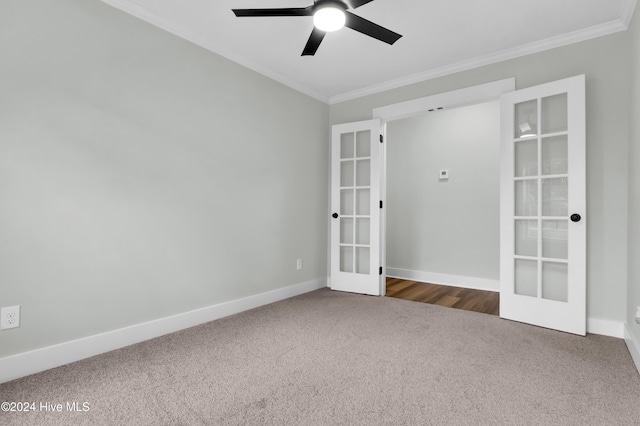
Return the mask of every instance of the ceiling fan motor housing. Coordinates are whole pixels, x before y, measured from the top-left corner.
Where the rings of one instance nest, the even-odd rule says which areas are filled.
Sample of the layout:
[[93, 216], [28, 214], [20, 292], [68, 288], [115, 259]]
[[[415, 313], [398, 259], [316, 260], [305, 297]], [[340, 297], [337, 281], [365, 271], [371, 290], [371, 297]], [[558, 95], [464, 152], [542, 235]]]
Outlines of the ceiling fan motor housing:
[[312, 10], [315, 27], [319, 30], [326, 32], [331, 32], [339, 30], [345, 25], [347, 5], [338, 0], [320, 0], [313, 5]]
[[319, 9], [327, 7], [336, 7], [341, 9], [345, 12], [347, 10], [349, 6], [344, 2], [339, 0], [317, 0], [314, 2], [313, 9], [314, 13]]

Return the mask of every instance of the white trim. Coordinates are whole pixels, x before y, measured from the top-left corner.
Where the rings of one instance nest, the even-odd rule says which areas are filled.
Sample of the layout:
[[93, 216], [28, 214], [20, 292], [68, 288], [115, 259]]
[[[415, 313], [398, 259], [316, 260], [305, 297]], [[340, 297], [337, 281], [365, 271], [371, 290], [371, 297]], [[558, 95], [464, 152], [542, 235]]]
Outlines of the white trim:
[[439, 273], [424, 271], [419, 271], [387, 267], [386, 272], [387, 277], [397, 278], [428, 283], [488, 291], [499, 292], [499, 280], [472, 277]]
[[580, 42], [626, 30], [629, 26], [621, 20], [615, 20], [597, 25], [592, 27], [539, 41], [475, 58], [468, 61], [464, 61], [419, 73], [334, 96], [330, 97], [329, 101], [330, 105], [386, 91], [452, 74], [477, 68], [536, 53]]
[[515, 78], [509, 78], [500, 80], [456, 90], [446, 92], [376, 108], [372, 112], [373, 118], [380, 118], [386, 122], [394, 120], [407, 118], [424, 113], [430, 110], [439, 108], [448, 109], [488, 102], [499, 99], [502, 94], [514, 91], [516, 85]]
[[285, 85], [297, 91], [309, 96], [326, 104], [329, 102], [329, 97], [319, 93], [271, 69], [257, 63], [252, 60], [231, 51], [208, 39], [197, 34], [186, 28], [174, 24], [152, 13], [140, 6], [126, 0], [100, 0], [113, 7], [129, 14], [183, 39], [228, 59], [247, 68]]
[[587, 318], [587, 332], [593, 334], [608, 336], [622, 339], [624, 336], [624, 322], [618, 321], [614, 321], [605, 319], [597, 318]]
[[0, 383], [2, 383], [107, 352], [228, 316], [326, 287], [326, 277], [295, 285], [179, 314], [95, 335], [58, 344], [6, 357], [0, 359]]
[[[380, 239], [380, 265], [382, 269], [379, 279], [380, 287], [380, 295], [385, 296], [386, 294], [386, 269], [387, 253], [386, 249], [387, 241], [386, 226], [387, 210], [384, 205], [387, 205], [387, 187], [386, 183], [387, 179], [387, 149], [388, 143], [382, 143], [380, 157], [380, 200], [383, 204], [384, 207], [380, 209], [380, 221], [379, 225]], [[386, 122], [381, 124], [381, 134], [383, 138], [383, 142], [387, 140]]]
[[639, 373], [640, 373], [640, 341], [637, 340], [635, 336], [631, 333], [629, 324], [626, 324], [624, 328], [624, 336], [625, 342], [627, 346], [631, 356]]
[[636, 4], [637, 0], [625, 0], [621, 7], [619, 19], [562, 35], [493, 53], [469, 60], [418, 73], [389, 81], [333, 96], [322, 94], [250, 59], [229, 50], [197, 34], [186, 28], [175, 25], [130, 1], [124, 0], [100, 0], [103, 2], [175, 35], [259, 73], [324, 103], [334, 104], [428, 80], [448, 75], [563, 46], [611, 34], [628, 29]]
[[628, 29], [630, 25], [634, 13], [635, 7], [636, 9], [637, 0], [624, 0], [619, 14], [621, 20], [623, 24]]

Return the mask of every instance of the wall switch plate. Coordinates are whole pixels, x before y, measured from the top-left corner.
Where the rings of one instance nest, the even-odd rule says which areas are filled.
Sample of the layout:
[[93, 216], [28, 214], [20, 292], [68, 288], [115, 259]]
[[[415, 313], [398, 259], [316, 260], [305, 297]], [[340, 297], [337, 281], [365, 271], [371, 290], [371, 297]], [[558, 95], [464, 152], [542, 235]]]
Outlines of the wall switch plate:
[[439, 180], [441, 181], [445, 181], [449, 179], [449, 174], [448, 170], [440, 170], [439, 173]]
[[303, 260], [304, 259], [301, 258], [297, 259], [296, 266], [297, 270], [302, 270], [303, 268]]
[[640, 324], [640, 306], [637, 306], [636, 318], [635, 319], [636, 323]]
[[15, 306], [5, 307], [0, 308], [0, 330], [15, 328], [19, 327], [20, 321], [20, 304]]

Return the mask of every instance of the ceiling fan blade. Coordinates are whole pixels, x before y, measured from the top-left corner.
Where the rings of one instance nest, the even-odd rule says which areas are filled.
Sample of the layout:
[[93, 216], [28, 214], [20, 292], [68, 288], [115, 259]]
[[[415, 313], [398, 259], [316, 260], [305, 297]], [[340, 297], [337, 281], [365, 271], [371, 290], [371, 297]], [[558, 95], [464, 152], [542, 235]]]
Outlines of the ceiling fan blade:
[[301, 56], [313, 56], [316, 52], [320, 45], [323, 39], [326, 34], [326, 32], [319, 30], [315, 26], [306, 44]]
[[346, 19], [345, 26], [391, 45], [403, 36], [365, 19], [346, 11]]
[[357, 8], [373, 1], [374, 0], [348, 0], [348, 2], [353, 9]]
[[303, 8], [283, 8], [261, 9], [231, 9], [237, 17], [275, 17], [298, 16], [309, 16], [313, 15], [312, 7], [307, 7]]

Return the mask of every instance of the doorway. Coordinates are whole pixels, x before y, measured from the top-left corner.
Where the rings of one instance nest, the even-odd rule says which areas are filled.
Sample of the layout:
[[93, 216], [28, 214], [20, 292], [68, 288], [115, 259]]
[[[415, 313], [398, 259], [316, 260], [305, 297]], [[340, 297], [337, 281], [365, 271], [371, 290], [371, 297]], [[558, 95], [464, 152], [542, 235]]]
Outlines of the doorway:
[[387, 123], [386, 188], [387, 192], [386, 227], [387, 277], [443, 285], [462, 287], [495, 292], [499, 291], [500, 255], [500, 107], [499, 100], [455, 108], [441, 109]]
[[[373, 120], [333, 125], [332, 136], [331, 237], [330, 288], [337, 290], [377, 295], [385, 295], [385, 278], [391, 271], [387, 271], [386, 228], [386, 184], [386, 153], [388, 142], [386, 135], [388, 125], [392, 127], [394, 121], [412, 118], [430, 112], [445, 113], [460, 107], [469, 107], [499, 99], [501, 95], [515, 90], [515, 79], [511, 78], [379, 108], [372, 110]], [[497, 280], [473, 277], [471, 281], [463, 275], [457, 275], [453, 282], [442, 282], [443, 278], [451, 280], [451, 273], [434, 272], [428, 277], [406, 277], [412, 279], [446, 284], [451, 283], [470, 288], [497, 289]], [[380, 235], [379, 243], [368, 238]], [[416, 274], [420, 271], [405, 269]]]

